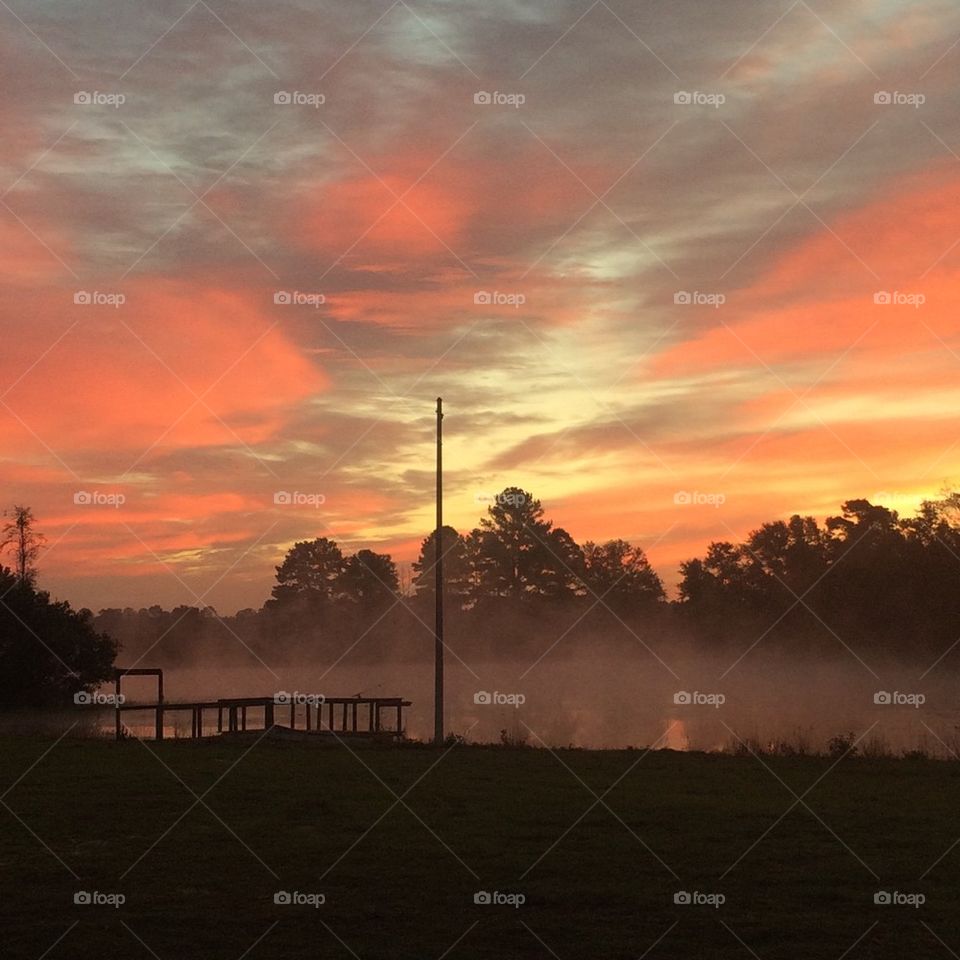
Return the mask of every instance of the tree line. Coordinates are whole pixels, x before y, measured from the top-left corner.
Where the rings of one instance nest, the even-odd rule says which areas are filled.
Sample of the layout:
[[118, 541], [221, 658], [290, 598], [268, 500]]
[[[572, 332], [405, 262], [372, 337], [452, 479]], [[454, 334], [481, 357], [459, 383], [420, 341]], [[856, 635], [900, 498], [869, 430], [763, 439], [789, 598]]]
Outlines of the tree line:
[[[547, 519], [539, 499], [512, 486], [495, 497], [477, 526], [466, 534], [445, 526], [441, 534], [448, 641], [467, 655], [534, 657], [562, 642], [566, 651], [590, 649], [591, 644], [619, 645], [625, 655], [686, 640], [706, 648], [742, 648], [755, 638], [767, 647], [817, 655], [846, 650], [867, 659], [873, 652], [929, 660], [947, 654], [960, 636], [960, 492], [923, 503], [916, 517], [900, 518], [895, 510], [860, 499], [844, 502], [840, 514], [823, 522], [799, 515], [763, 524], [740, 543], [716, 541], [704, 553], [681, 564], [677, 599], [670, 601], [642, 548], [623, 539], [578, 544], [568, 532]], [[0, 704], [56, 701], [107, 678], [116, 654], [154, 664], [265, 662], [333, 660], [346, 656], [365, 662], [422, 657], [429, 648], [435, 592], [436, 533], [423, 539], [409, 589], [401, 592], [396, 564], [388, 554], [363, 549], [348, 555], [329, 537], [295, 542], [277, 568], [271, 595], [261, 607], [222, 617], [211, 607], [74, 610], [37, 589], [35, 564], [41, 543], [30, 509], [19, 506], [9, 513], [0, 544], [14, 562], [0, 571]]]
[[933, 658], [947, 653], [960, 637], [960, 492], [946, 492], [940, 500], [924, 501], [916, 517], [900, 518], [895, 511], [861, 498], [843, 503], [840, 514], [820, 525], [813, 517], [792, 516], [789, 520], [765, 523], [740, 543], [712, 542], [705, 556], [682, 563], [677, 612], [698, 639], [713, 644], [741, 643], [744, 635], [763, 636], [765, 642], [802, 650], [848, 647], [867, 656], [873, 652], [907, 655], [929, 667]]

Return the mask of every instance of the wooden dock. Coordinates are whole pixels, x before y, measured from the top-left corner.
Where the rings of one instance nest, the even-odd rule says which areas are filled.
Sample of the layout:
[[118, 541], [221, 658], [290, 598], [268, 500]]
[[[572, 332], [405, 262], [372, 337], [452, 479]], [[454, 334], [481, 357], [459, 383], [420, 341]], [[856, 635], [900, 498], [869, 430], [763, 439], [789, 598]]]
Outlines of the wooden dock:
[[[404, 738], [403, 710], [412, 703], [399, 697], [353, 697], [285, 696], [279, 695], [179, 702], [164, 700], [162, 670], [153, 668], [118, 668], [115, 672], [115, 739], [123, 739], [126, 729], [122, 721], [124, 712], [154, 712], [155, 740], [164, 740], [164, 717], [189, 712], [191, 716], [191, 739], [204, 737], [204, 715], [217, 711], [216, 735], [259, 730], [286, 729], [321, 735], [377, 736]], [[153, 676], [157, 678], [157, 700], [153, 702], [124, 702], [121, 691], [121, 680], [127, 676]]]

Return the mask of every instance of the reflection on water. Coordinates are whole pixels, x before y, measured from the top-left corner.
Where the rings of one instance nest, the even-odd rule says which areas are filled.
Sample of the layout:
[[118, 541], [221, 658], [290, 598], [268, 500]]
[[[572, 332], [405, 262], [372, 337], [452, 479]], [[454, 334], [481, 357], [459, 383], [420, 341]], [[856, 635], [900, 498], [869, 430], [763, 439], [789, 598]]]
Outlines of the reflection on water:
[[686, 733], [686, 726], [683, 720], [674, 719], [667, 721], [667, 727], [660, 744], [667, 749], [684, 751], [689, 749], [689, 739]]

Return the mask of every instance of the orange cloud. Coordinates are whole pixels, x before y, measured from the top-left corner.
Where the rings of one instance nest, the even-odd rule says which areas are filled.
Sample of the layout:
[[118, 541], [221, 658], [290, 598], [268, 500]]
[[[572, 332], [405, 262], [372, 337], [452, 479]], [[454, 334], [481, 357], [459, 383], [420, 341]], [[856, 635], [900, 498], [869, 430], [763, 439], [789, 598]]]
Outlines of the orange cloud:
[[[750, 288], [730, 294], [724, 306], [706, 311], [706, 330], [662, 353], [652, 366], [660, 376], [675, 376], [722, 368], [775, 368], [789, 362], [839, 358], [847, 349], [854, 356], [869, 352], [888, 356], [938, 346], [938, 338], [949, 339], [960, 331], [960, 237], [952, 211], [960, 204], [960, 179], [935, 170], [903, 187], [896, 195], [882, 197], [862, 209], [841, 218], [786, 255]], [[923, 297], [922, 306], [875, 303], [876, 296]]]
[[[479, 261], [509, 263], [510, 248], [539, 229], [546, 232], [541, 253], [594, 202], [589, 190], [530, 134], [521, 133], [510, 147], [510, 155], [490, 158], [463, 155], [470, 142], [438, 160], [445, 148], [437, 146], [436, 152], [399, 147], [394, 153], [371, 160], [371, 170], [314, 188], [287, 211], [288, 230], [304, 246], [336, 257], [345, 254], [352, 266], [359, 260], [371, 262], [368, 269], [381, 270], [399, 261], [409, 268], [410, 262], [429, 260], [448, 267], [461, 268], [458, 258], [474, 266]], [[578, 164], [578, 175], [597, 192], [607, 189], [622, 170]]]
[[276, 434], [295, 405], [327, 387], [326, 377], [291, 340], [275, 315], [243, 293], [197, 285], [153, 280], [123, 285], [123, 306], [74, 305], [72, 291], [51, 291], [33, 299], [32, 309], [41, 319], [0, 360], [0, 382], [13, 386], [5, 400], [23, 422], [6, 415], [0, 421], [0, 444], [8, 450], [34, 444], [31, 431], [58, 453], [92, 449], [141, 451], [155, 443], [158, 449], [261, 442]]

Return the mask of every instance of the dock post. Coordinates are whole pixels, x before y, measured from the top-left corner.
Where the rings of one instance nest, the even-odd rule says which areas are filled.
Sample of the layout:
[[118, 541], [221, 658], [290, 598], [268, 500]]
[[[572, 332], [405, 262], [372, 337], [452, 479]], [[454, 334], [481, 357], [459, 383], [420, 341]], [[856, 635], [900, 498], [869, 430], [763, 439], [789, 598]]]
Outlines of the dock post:
[[122, 730], [120, 705], [121, 681], [121, 675], [118, 671], [115, 675], [115, 736], [118, 741], [122, 738]]
[[158, 705], [156, 717], [156, 740], [160, 741], [163, 740], [163, 704], [164, 700], [163, 677], [163, 673], [161, 669], [157, 674], [158, 686]]

